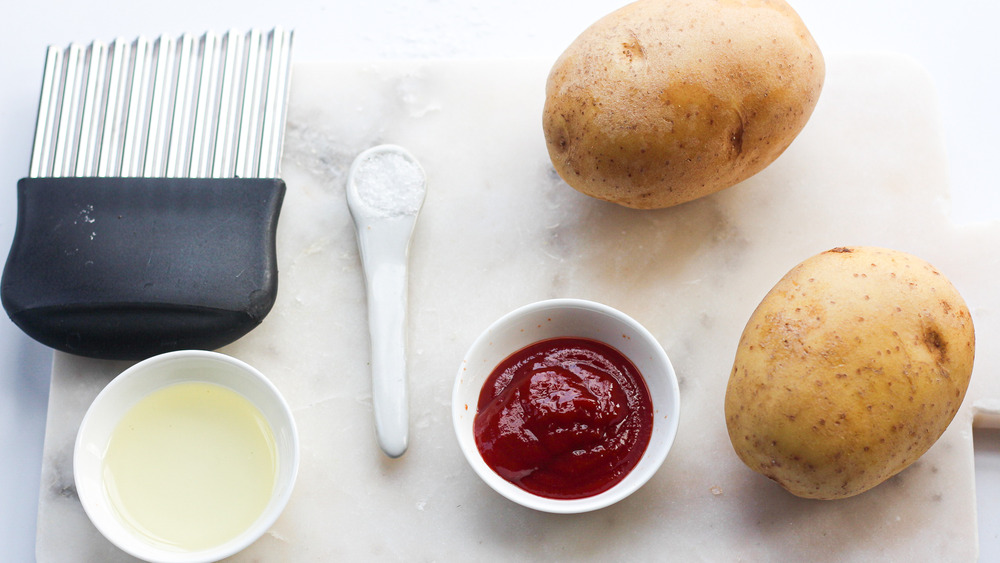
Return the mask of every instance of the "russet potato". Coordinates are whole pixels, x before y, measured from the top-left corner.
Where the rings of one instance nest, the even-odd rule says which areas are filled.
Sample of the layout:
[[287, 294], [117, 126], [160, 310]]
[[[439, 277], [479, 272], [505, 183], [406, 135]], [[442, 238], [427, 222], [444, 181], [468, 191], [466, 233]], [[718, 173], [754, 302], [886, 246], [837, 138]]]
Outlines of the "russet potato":
[[820, 499], [846, 498], [869, 490], [912, 464], [936, 442], [958, 411], [970, 381], [975, 350], [974, 326], [968, 308], [955, 287], [931, 264], [900, 251], [868, 247], [835, 248], [806, 260], [786, 274], [763, 299], [750, 318], [741, 337], [725, 395], [725, 415], [730, 439], [739, 458], [750, 468], [770, 478], [797, 496]]
[[647, 209], [669, 207], [727, 188], [759, 172], [781, 155], [806, 124], [818, 100], [826, 72], [821, 52], [800, 18], [784, 0], [639, 0], [605, 16], [583, 32], [554, 63], [547, 81], [542, 127], [553, 166], [567, 184], [588, 195], [630, 207]]

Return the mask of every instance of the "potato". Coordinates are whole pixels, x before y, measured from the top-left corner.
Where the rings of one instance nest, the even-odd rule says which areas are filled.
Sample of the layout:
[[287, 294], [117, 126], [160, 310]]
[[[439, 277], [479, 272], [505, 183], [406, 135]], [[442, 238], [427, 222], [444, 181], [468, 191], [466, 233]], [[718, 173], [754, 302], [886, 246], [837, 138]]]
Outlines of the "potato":
[[630, 207], [647, 209], [669, 207], [727, 188], [763, 170], [788, 147], [809, 119], [820, 95], [826, 71], [822, 54], [798, 15], [782, 0], [744, 1], [720, 0], [640, 0], [605, 16], [583, 32], [554, 63], [547, 81], [542, 127], [553, 167], [568, 184], [582, 193]]
[[929, 263], [905, 253], [872, 247], [835, 248], [804, 261], [781, 279], [757, 307], [742, 333], [725, 397], [725, 415], [731, 443], [742, 462], [799, 497], [822, 499], [846, 498], [869, 490], [912, 464], [936, 442], [958, 411], [968, 387], [973, 366], [975, 339], [970, 311], [953, 285]]

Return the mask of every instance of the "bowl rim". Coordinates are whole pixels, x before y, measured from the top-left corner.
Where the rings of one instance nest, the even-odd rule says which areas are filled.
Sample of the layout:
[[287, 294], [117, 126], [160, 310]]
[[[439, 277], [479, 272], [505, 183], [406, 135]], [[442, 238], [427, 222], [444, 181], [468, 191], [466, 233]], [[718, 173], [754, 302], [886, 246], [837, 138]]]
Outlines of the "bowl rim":
[[[476, 474], [497, 493], [520, 505], [543, 512], [566, 514], [590, 512], [609, 506], [627, 497], [643, 486], [659, 469], [671, 449], [679, 427], [680, 409], [680, 393], [676, 373], [663, 347], [647, 328], [624, 312], [599, 302], [573, 298], [554, 298], [534, 302], [518, 307], [495, 320], [477, 336], [464, 355], [460, 363], [452, 391], [452, 421], [457, 440], [465, 458]], [[481, 378], [469, 378], [470, 359], [478, 350], [490, 345], [496, 334], [519, 319], [543, 312], [569, 309], [581, 310], [589, 314], [599, 314], [628, 327], [640, 338], [650, 353], [649, 360], [662, 368], [666, 392], [660, 400], [666, 399], [666, 406], [660, 403], [651, 395], [654, 400], [654, 412], [660, 410], [672, 414], [662, 423], [662, 417], [654, 416], [654, 431], [650, 443], [639, 462], [628, 476], [610, 489], [593, 496], [576, 499], [554, 499], [527, 492], [499, 476], [482, 459], [470, 430], [475, 414], [475, 408], [470, 410], [466, 400], [469, 384], [466, 380], [484, 381], [488, 374]], [[503, 358], [522, 348], [515, 346], [509, 350], [504, 350]], [[525, 346], [544, 339], [524, 339]], [[479, 383], [473, 394], [478, 398], [483, 383]], [[648, 375], [639, 370], [649, 388]], [[653, 439], [660, 440], [658, 447], [653, 447]], [[620, 350], [613, 342], [604, 342]], [[635, 364], [637, 359], [629, 357]], [[494, 365], [487, 368], [491, 372]]]
[[[128, 554], [153, 563], [188, 563], [219, 560], [233, 555], [250, 546], [270, 528], [281, 514], [289, 501], [298, 475], [301, 455], [298, 430], [291, 408], [276, 386], [260, 371], [244, 361], [220, 352], [201, 350], [179, 350], [156, 355], [134, 364], [118, 374], [102, 389], [91, 403], [79, 426], [74, 444], [73, 459], [74, 482], [80, 502], [90, 521], [109, 542]], [[220, 385], [238, 393], [255, 405], [271, 426], [279, 450], [291, 452], [290, 459], [281, 458], [271, 499], [265, 509], [251, 525], [240, 534], [221, 544], [204, 549], [187, 551], [164, 548], [147, 541], [132, 531], [114, 514], [108, 512], [110, 502], [100, 497], [105, 494], [102, 479], [97, 483], [80, 483], [82, 464], [95, 463], [87, 451], [90, 427], [101, 415], [101, 411], [111, 409], [115, 427], [127, 411], [143, 398], [160, 389], [187, 381], [201, 381]], [[179, 361], [207, 362], [227, 364], [250, 378], [252, 385], [259, 386], [271, 402], [267, 409], [244, 391], [210, 376], [172, 378], [168, 381], [126, 394], [127, 402], [119, 403], [115, 394], [126, 393], [120, 389], [145, 375], [152, 368]], [[108, 436], [99, 442], [105, 447]], [[97, 463], [103, 463], [103, 453]], [[286, 442], [287, 448], [279, 447]], [[281, 432], [275, 422], [281, 425]]]

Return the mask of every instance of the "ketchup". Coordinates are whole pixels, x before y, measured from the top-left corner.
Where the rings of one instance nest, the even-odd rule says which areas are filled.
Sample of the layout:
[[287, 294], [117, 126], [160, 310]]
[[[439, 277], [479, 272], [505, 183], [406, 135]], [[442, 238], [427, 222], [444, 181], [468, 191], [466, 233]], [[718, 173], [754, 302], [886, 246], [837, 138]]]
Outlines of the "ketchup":
[[644, 380], [632, 362], [612, 346], [594, 340], [563, 337], [536, 342], [512, 354], [492, 371], [481, 392], [473, 428], [477, 446], [484, 460], [497, 474], [521, 488], [536, 495], [557, 499], [574, 499], [592, 496], [609, 489], [625, 477], [639, 461], [648, 445], [653, 425], [652, 402]]

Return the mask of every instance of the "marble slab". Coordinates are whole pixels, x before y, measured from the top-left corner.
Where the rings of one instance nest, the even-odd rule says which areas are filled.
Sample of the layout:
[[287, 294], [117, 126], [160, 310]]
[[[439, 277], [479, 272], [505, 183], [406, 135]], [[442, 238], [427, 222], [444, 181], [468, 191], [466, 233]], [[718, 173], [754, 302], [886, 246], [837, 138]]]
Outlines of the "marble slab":
[[[298, 484], [286, 510], [267, 535], [233, 559], [248, 561], [408, 560], [653, 560], [972, 561], [977, 552], [972, 425], [1000, 421], [999, 350], [1000, 302], [992, 282], [999, 273], [1000, 224], [954, 225], [949, 221], [946, 154], [933, 84], [923, 70], [905, 57], [867, 53], [828, 55], [828, 81], [812, 120], [790, 149], [768, 169], [739, 186], [673, 209], [634, 211], [584, 197], [562, 183], [549, 164], [541, 133], [543, 88], [550, 61], [448, 61], [296, 64], [282, 170], [288, 191], [278, 231], [280, 282], [277, 304], [260, 327], [223, 351], [257, 366], [279, 387], [293, 408], [301, 434], [302, 460]], [[740, 332], [761, 297], [791, 266], [822, 250], [850, 244], [881, 245], [911, 252], [932, 262], [956, 283], [972, 309], [980, 343], [973, 383], [961, 412], [938, 443], [914, 465], [874, 490], [841, 502], [800, 500], [743, 466], [730, 448], [723, 413], [723, 396]], [[635, 495], [607, 509], [576, 516], [542, 514], [517, 506], [495, 494], [467, 467], [453, 435], [449, 408], [452, 385], [464, 352], [481, 330], [499, 316], [527, 302], [554, 297], [589, 298], [618, 308], [645, 324], [666, 348], [680, 378], [683, 414], [674, 448], [658, 474]], [[390, 460], [381, 453], [374, 439], [367, 362], [366, 314], [361, 269], [343, 187], [353, 156], [380, 142], [405, 145], [422, 161], [430, 187], [411, 249], [410, 315], [411, 446], [402, 459]], [[129, 560], [101, 537], [83, 513], [73, 486], [71, 456], [76, 429], [92, 397], [126, 365], [55, 354], [40, 494], [37, 549], [38, 561]]]

